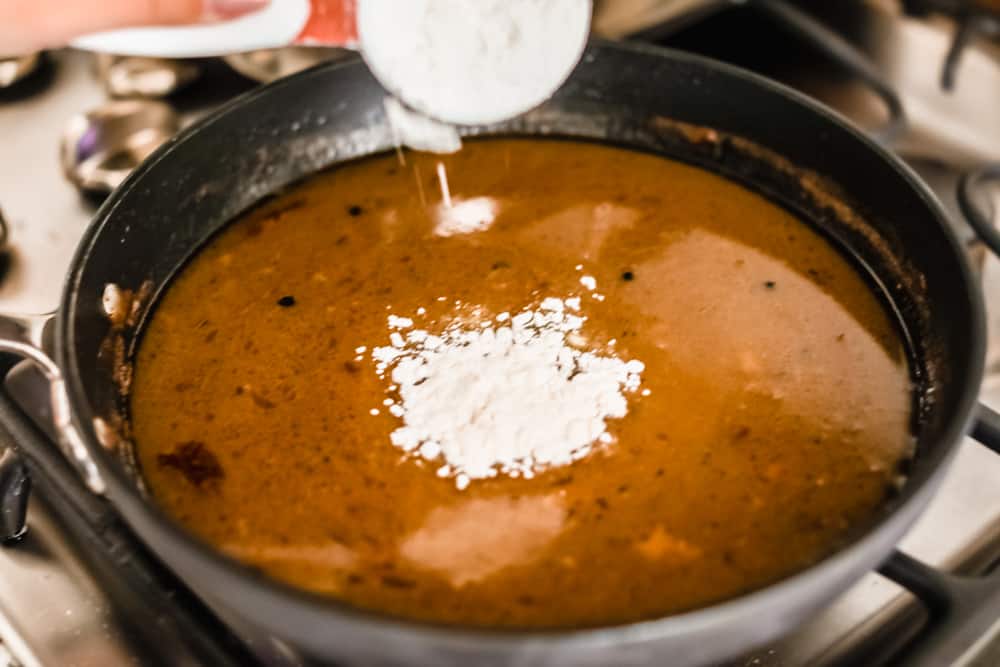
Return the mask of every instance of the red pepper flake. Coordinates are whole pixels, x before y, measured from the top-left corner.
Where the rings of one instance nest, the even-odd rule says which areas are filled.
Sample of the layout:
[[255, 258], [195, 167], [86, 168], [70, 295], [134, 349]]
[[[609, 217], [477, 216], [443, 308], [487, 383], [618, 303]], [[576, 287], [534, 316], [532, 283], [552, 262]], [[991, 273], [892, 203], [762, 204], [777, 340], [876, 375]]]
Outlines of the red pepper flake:
[[412, 580], [392, 575], [382, 575], [381, 580], [382, 584], [388, 587], [400, 589], [411, 589], [416, 587], [416, 582]]
[[262, 408], [267, 409], [272, 409], [276, 407], [275, 403], [262, 396], [256, 392], [251, 392], [250, 396], [255, 405]]

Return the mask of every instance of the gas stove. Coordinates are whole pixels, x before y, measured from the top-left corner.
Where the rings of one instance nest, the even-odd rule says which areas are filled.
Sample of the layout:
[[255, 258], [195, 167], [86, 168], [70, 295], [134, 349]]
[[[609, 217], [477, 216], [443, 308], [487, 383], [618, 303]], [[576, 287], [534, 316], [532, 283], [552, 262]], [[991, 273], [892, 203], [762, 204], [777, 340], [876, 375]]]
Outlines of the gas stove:
[[[937, 192], [981, 273], [990, 317], [988, 373], [980, 399], [1000, 409], [1000, 262], [982, 251], [954, 195], [960, 175], [1000, 159], [1000, 56], [988, 14], [971, 13], [964, 3], [933, 0], [811, 3], [808, 15], [781, 3], [617, 0], [615, 12], [594, 23], [606, 36], [638, 38], [706, 54], [763, 73], [815, 96], [887, 141]], [[0, 665], [57, 666], [300, 664], [291, 656], [242, 646], [127, 533], [102, 502], [92, 498], [66, 498], [36, 483], [25, 538], [0, 550]], [[10, 231], [0, 267], [0, 313], [44, 313], [55, 309], [72, 252], [97, 205], [93, 195], [82, 195], [64, 176], [58, 142], [74, 115], [106, 104], [109, 89], [121, 92], [122, 80], [108, 76], [115, 63], [71, 50], [43, 56], [39, 69], [14, 86], [0, 89], [0, 209]], [[787, 638], [731, 664], [751, 666], [880, 664], [891, 651], [920, 633], [925, 614], [913, 595], [883, 576], [872, 572]], [[901, 545], [902, 550], [944, 571], [982, 573], [1000, 560], [1000, 457], [968, 438], [934, 503]], [[178, 125], [185, 125], [222, 101], [257, 84], [217, 61], [204, 61], [176, 76], [179, 89], [168, 98]], [[5, 383], [15, 398], [45, 426], [45, 387], [24, 367], [16, 367]], [[963, 658], [962, 665], [1000, 665], [1000, 621]], [[148, 76], [129, 91], [164, 80]], [[982, 193], [979, 208], [990, 209], [990, 193]], [[9, 435], [0, 431], [0, 452], [9, 444]], [[994, 190], [992, 208], [1000, 211], [1000, 197]], [[638, 5], [634, 13], [622, 8], [628, 1]]]

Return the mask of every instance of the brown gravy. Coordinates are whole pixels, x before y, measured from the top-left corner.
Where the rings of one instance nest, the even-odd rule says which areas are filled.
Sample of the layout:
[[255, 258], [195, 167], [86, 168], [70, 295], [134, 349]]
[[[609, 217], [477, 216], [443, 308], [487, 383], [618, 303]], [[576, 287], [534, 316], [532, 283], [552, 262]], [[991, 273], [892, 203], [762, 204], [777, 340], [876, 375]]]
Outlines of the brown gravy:
[[[433, 622], [494, 627], [574, 627], [622, 623], [690, 609], [761, 587], [818, 560], [838, 547], [885, 499], [899, 460], [908, 454], [911, 391], [904, 352], [892, 322], [867, 284], [823, 239], [785, 211], [742, 187], [699, 169], [653, 156], [581, 142], [506, 139], [470, 141], [460, 153], [443, 158], [453, 198], [494, 197], [500, 214], [488, 231], [435, 237], [433, 212], [442, 198], [433, 156], [406, 153], [360, 160], [315, 177], [229, 226], [182, 272], [159, 304], [138, 352], [131, 408], [138, 454], [148, 487], [168, 514], [210, 545], [283, 581], [379, 612]], [[435, 466], [404, 458], [388, 437], [399, 421], [379, 407], [389, 381], [376, 377], [370, 358], [355, 362], [357, 346], [387, 345], [386, 315], [427, 309], [421, 326], [442, 329], [471, 304], [492, 315], [536, 304], [544, 296], [581, 294], [579, 265], [595, 278], [605, 301], [584, 297], [587, 335], [601, 346], [614, 338], [621, 357], [643, 359], [648, 396], [631, 395], [628, 416], [607, 423], [617, 442], [570, 466], [548, 470], [533, 479], [475, 480], [464, 492], [434, 474]]]

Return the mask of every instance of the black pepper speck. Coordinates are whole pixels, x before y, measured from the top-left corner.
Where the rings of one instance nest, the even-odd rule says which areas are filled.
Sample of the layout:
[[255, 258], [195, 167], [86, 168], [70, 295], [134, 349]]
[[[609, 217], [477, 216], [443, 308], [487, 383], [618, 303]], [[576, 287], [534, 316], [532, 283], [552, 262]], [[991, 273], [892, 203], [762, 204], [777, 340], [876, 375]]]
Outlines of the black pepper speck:
[[291, 307], [295, 305], [296, 301], [294, 297], [290, 295], [287, 295], [280, 298], [277, 302], [279, 306], [284, 307]]

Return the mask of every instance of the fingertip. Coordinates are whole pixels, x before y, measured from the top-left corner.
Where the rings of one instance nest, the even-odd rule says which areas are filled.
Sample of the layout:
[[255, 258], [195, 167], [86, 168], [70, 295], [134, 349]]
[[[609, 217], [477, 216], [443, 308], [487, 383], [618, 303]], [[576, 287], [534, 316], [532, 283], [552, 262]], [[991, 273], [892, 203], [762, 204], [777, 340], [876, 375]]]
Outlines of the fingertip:
[[263, 9], [268, 6], [270, 0], [205, 0], [203, 8], [204, 18], [207, 20], [228, 20], [240, 17]]

